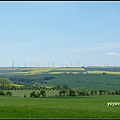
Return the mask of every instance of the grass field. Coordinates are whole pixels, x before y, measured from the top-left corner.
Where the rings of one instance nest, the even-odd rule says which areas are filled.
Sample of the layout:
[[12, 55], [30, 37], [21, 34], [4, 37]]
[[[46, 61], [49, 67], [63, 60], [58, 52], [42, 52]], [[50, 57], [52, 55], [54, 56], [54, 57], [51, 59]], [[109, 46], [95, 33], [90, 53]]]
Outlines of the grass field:
[[[47, 97], [45, 98], [30, 98], [30, 92], [34, 90], [9, 90], [12, 92], [12, 96], [0, 96], [0, 118], [113, 118], [120, 118], [120, 105], [112, 106], [107, 106], [107, 102], [120, 102], [120, 95], [108, 95], [84, 96], [68, 97], [70, 96], [64, 97], [52, 97], [59, 94], [59, 90], [46, 90], [46, 93]], [[0, 73], [1, 75], [5, 74], [5, 75], [9, 74], [15, 76], [13, 75], [18, 75], [17, 80], [19, 75], [23, 75], [23, 79], [25, 74], [29, 77], [33, 77], [30, 75], [34, 75], [40, 77], [44, 76], [44, 77], [49, 75], [50, 74], [51, 74], [56, 77], [52, 79], [46, 80], [47, 82], [46, 86], [53, 86], [59, 84], [61, 85], [66, 84], [71, 88], [73, 89], [75, 88], [79, 89], [84, 88], [90, 90], [102, 90], [106, 89], [113, 90], [120, 90], [120, 68], [101, 67], [101, 68], [93, 67], [95, 68], [0, 68]], [[39, 90], [35, 90], [33, 91], [39, 92]], [[24, 99], [24, 94], [26, 94], [26, 96]], [[107, 73], [108, 74], [103, 74], [103, 72]], [[61, 73], [65, 72], [65, 74]], [[80, 71], [81, 73], [78, 72]]]
[[95, 96], [77, 97], [71, 97], [45, 98], [28, 98], [16, 97], [0, 96], [0, 118], [120, 118], [120, 105], [118, 106], [107, 106], [107, 102], [120, 102], [120, 96], [114, 95], [115, 96], [110, 95], [106, 96], [103, 95], [99, 96]]
[[71, 88], [85, 88], [91, 90], [96, 90], [105, 89], [112, 90], [116, 90], [120, 89], [120, 75], [112, 74], [57, 74], [59, 75], [54, 74], [58, 77], [55, 77], [55, 78], [48, 81], [47, 80], [47, 85], [54, 85], [59, 84], [61, 85], [66, 84]]

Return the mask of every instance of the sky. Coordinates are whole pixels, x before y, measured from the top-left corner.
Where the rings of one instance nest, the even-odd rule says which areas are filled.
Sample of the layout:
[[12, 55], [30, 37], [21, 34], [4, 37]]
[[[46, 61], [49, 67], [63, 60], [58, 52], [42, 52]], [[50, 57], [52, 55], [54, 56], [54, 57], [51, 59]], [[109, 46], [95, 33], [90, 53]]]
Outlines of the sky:
[[63, 1], [55, 2], [39, 2], [41, 1], [35, 2], [20, 2], [18, 1], [14, 2], [0, 2], [0, 63], [0, 67], [12, 67], [14, 62], [14, 67], [25, 67], [23, 66], [30, 67], [68, 67], [95, 66], [120, 66], [120, 2], [91, 2], [87, 1], [85, 2], [75, 1], [61, 2]]

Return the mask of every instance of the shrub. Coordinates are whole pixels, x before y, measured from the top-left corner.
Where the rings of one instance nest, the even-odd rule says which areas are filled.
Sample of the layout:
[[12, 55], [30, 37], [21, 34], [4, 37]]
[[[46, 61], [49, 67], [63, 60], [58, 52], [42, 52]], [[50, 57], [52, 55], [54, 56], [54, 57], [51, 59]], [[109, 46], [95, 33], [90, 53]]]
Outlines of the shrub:
[[11, 96], [12, 96], [12, 92], [8, 91], [7, 90], [6, 95]]
[[99, 95], [104, 95], [106, 91], [104, 90], [99, 90]]
[[80, 96], [89, 96], [90, 95], [88, 90], [87, 90], [81, 89], [83, 90], [77, 90], [77, 95]]
[[1, 90], [0, 93], [0, 95], [5, 95], [4, 91]]
[[63, 85], [64, 90], [65, 89], [69, 89], [68, 85], [64, 84]]
[[97, 95], [97, 91], [96, 90], [92, 90], [91, 93], [91, 95]]
[[75, 96], [76, 93], [77, 92], [71, 89], [70, 91], [69, 89], [69, 96]]
[[61, 89], [61, 86], [62, 85], [58, 84], [54, 87], [57, 89]]
[[115, 93], [116, 95], [120, 95], [120, 90], [116, 90]]
[[46, 93], [45, 90], [41, 90], [40, 93], [42, 96], [42, 97], [46, 97]]
[[26, 94], [24, 94], [24, 97], [26, 97]]
[[37, 91], [36, 97], [40, 97], [40, 93], [38, 92]]
[[33, 91], [30, 93], [30, 97], [36, 97], [36, 93], [37, 92]]
[[108, 90], [106, 91], [108, 95], [115, 95], [115, 91], [113, 90]]
[[55, 97], [59, 97], [59, 95], [57, 94], [55, 94]]
[[104, 72], [103, 72], [102, 74], [108, 74]]
[[67, 93], [67, 90], [63, 88], [63, 90], [62, 88], [59, 92], [59, 96], [65, 96], [65, 93]]
[[86, 95], [89, 96], [90, 95], [89, 92], [86, 92]]

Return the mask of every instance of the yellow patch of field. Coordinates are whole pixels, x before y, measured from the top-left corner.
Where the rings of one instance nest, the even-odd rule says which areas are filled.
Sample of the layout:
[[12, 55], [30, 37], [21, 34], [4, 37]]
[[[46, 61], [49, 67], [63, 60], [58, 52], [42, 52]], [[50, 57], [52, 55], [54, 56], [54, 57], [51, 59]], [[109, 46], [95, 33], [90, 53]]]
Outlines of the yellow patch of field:
[[18, 70], [18, 68], [14, 68], [10, 67], [12, 68], [0, 68], [0, 70]]
[[46, 86], [47, 89], [53, 88], [50, 86]]
[[8, 74], [29, 74], [29, 72], [11, 72]]
[[107, 72], [107, 74], [120, 74], [120, 72]]
[[58, 68], [55, 70], [84, 70], [84, 68], [76, 68], [78, 67], [74, 68], [70, 67], [72, 68]]
[[78, 74], [78, 72], [72, 72], [72, 74]]
[[96, 71], [88, 71], [89, 74], [101, 74], [105, 73], [110, 74], [120, 74], [120, 72], [116, 72], [108, 71], [100, 71], [94, 70]]
[[61, 72], [49, 72], [49, 74], [61, 74]]
[[24, 68], [24, 70], [31, 70], [31, 73], [35, 74], [36, 73], [49, 72], [51, 70], [56, 69], [54, 68]]
[[106, 73], [106, 71], [100, 71], [95, 70], [93, 71], [86, 71], [90, 74], [102, 74], [104, 72]]
[[19, 86], [23, 86], [25, 85], [14, 84], [10, 84], [10, 86], [21, 87]]

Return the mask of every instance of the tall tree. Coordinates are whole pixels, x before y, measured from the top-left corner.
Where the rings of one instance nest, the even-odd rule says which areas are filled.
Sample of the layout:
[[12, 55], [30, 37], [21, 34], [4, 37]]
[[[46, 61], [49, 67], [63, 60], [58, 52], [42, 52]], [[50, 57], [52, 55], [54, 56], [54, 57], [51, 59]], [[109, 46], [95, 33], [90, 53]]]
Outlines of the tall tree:
[[9, 87], [11, 82], [8, 78], [0, 78], [0, 83], [1, 89], [3, 89], [4, 91], [5, 87]]
[[59, 84], [58, 83], [55, 87], [57, 88], [55, 89], [61, 89], [61, 85]]
[[69, 89], [68, 85], [64, 84], [63, 83], [63, 88], [68, 89]]
[[40, 83], [39, 82], [35, 82], [33, 86], [36, 88], [34, 89], [38, 89], [40, 87]]

